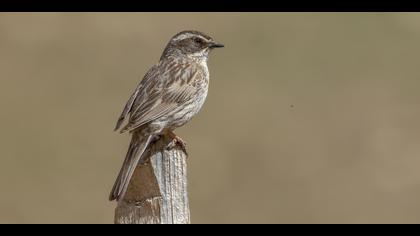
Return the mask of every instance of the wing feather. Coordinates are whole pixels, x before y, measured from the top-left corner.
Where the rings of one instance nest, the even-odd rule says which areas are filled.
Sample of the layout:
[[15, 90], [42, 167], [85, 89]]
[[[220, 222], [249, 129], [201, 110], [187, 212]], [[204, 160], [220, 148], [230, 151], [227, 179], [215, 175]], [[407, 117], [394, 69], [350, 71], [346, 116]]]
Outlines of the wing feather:
[[[184, 66], [174, 66], [164, 73], [158, 73], [154, 74], [156, 77], [148, 79], [147, 85], [143, 86], [132, 105], [133, 106], [131, 110], [130, 119], [128, 123], [121, 131], [121, 133], [128, 131], [132, 131], [147, 123], [165, 116], [169, 114], [180, 107], [185, 103], [191, 100], [196, 92], [196, 89], [193, 83], [194, 79], [191, 79], [191, 76], [196, 76], [197, 67], [193, 65], [189, 65], [188, 67]], [[191, 73], [184, 73], [186, 69]]]
[[138, 98], [140, 93], [144, 90], [144, 88], [153, 77], [157, 75], [158, 70], [157, 69], [157, 65], [155, 65], [148, 71], [144, 77], [137, 86], [135, 90], [127, 102], [118, 120], [115, 128], [114, 131], [118, 130], [121, 126], [124, 121], [127, 117], [132, 111], [133, 106], [135, 102]]
[[127, 102], [118, 120], [115, 128], [114, 131], [118, 130], [121, 126], [125, 119], [129, 113], [134, 102], [135, 98], [136, 98], [139, 91], [140, 90], [136, 89], [130, 98]]

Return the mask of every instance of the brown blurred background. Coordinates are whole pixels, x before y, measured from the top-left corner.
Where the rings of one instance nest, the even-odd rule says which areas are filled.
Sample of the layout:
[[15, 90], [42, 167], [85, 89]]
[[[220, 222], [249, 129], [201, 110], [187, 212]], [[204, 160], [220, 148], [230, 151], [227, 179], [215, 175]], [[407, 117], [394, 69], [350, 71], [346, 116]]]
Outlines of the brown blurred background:
[[171, 36], [184, 29], [196, 29], [207, 33], [227, 46], [214, 52], [210, 58], [211, 85], [207, 102], [199, 115], [177, 132], [189, 145], [189, 193], [193, 223], [420, 223], [420, 65], [420, 14], [412, 13], [196, 13], [1, 13], [0, 18], [0, 126], [0, 223], [112, 223], [115, 203], [108, 202], [107, 197], [123, 160], [129, 141], [129, 135], [119, 135], [113, 131], [116, 120], [132, 91], [150, 66], [157, 62], [164, 47]]

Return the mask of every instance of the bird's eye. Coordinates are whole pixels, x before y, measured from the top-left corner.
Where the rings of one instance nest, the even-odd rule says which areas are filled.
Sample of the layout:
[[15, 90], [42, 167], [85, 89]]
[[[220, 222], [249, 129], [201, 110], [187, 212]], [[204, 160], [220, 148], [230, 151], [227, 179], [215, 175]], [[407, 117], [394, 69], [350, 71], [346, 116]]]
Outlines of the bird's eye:
[[202, 42], [203, 41], [199, 38], [194, 38], [194, 42], [198, 44], [201, 44]]

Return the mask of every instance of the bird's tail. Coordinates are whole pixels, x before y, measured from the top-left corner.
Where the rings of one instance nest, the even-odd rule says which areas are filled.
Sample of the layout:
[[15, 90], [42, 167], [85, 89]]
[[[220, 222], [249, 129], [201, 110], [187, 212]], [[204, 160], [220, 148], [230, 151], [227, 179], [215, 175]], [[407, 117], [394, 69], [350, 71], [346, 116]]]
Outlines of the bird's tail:
[[132, 139], [124, 161], [121, 169], [112, 189], [109, 198], [110, 201], [115, 200], [120, 200], [124, 195], [128, 187], [128, 185], [136, 167], [138, 164], [151, 139], [152, 135], [145, 135], [135, 132], [137, 133], [133, 133]]

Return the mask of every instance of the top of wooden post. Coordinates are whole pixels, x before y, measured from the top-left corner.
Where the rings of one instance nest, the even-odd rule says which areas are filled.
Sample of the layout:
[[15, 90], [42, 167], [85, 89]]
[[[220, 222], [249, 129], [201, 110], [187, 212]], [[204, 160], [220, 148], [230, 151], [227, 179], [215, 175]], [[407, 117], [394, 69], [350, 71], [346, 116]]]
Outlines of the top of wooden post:
[[119, 201], [115, 210], [115, 223], [120, 224], [186, 224], [190, 223], [190, 215], [187, 188], [187, 156], [180, 145], [167, 136], [162, 136], [156, 141], [152, 142], [144, 153], [148, 160], [143, 164], [138, 165], [129, 184], [127, 191], [124, 197]]

